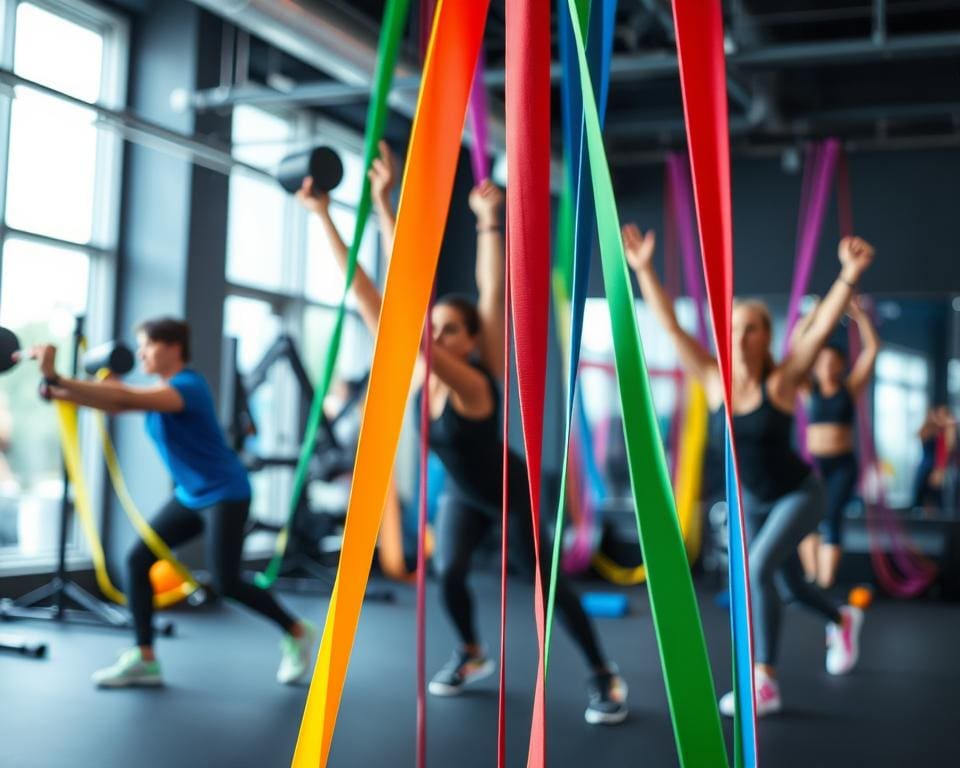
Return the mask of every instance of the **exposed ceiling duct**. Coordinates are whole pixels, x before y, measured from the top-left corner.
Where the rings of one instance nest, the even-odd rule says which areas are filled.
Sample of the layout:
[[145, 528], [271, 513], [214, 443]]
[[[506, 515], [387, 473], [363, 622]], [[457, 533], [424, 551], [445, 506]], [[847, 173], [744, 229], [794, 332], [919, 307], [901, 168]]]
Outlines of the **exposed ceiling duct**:
[[[377, 35], [375, 29], [370, 29], [331, 4], [321, 12], [297, 0], [193, 0], [193, 2], [296, 58], [330, 75], [346, 85], [371, 86], [377, 59]], [[393, 90], [389, 97], [389, 105], [398, 112], [412, 119], [416, 110], [418, 92], [410, 88]], [[489, 131], [490, 149], [496, 154], [504, 153], [506, 137], [503, 117], [491, 109]], [[394, 77], [407, 79], [419, 77], [419, 67], [400, 53]], [[465, 131], [465, 140], [471, 141], [469, 134]]]

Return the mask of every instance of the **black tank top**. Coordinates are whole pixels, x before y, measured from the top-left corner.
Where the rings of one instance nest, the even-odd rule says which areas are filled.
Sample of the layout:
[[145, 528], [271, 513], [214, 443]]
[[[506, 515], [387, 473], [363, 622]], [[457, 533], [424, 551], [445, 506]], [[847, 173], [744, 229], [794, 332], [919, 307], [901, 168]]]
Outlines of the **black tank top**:
[[810, 399], [808, 411], [809, 424], [835, 424], [852, 425], [854, 421], [854, 402], [850, 392], [846, 385], [842, 385], [836, 393], [828, 398], [824, 396], [816, 380], [811, 383]]
[[[494, 401], [494, 410], [484, 419], [473, 419], [457, 414], [448, 399], [440, 416], [429, 423], [429, 446], [439, 458], [455, 488], [451, 489], [473, 501], [491, 507], [500, 508], [502, 500], [502, 467], [504, 442], [501, 436], [499, 389], [493, 376], [481, 365], [474, 363], [474, 367], [483, 374], [489, 385]], [[511, 508], [521, 504], [528, 498], [527, 478], [525, 460], [511, 451], [509, 455], [509, 473], [508, 486]], [[425, 392], [421, 389], [417, 399], [418, 407]]]
[[740, 481], [749, 492], [762, 501], [772, 501], [798, 488], [810, 473], [810, 468], [794, 450], [792, 446], [793, 416], [775, 407], [769, 400], [766, 380], [762, 386], [762, 402], [756, 409], [748, 413], [734, 416], [733, 421], [738, 458], [738, 466]]

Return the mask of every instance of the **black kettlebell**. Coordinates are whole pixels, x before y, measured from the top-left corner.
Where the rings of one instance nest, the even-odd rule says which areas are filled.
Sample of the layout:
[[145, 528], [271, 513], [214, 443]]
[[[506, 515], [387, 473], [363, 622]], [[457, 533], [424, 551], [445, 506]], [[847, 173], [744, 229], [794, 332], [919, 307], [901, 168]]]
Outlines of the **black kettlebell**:
[[0, 373], [4, 373], [14, 367], [18, 361], [13, 358], [14, 353], [20, 350], [20, 345], [18, 337], [10, 330], [0, 326]]
[[84, 353], [82, 360], [82, 366], [86, 373], [92, 376], [102, 369], [108, 369], [111, 373], [122, 375], [129, 373], [135, 366], [135, 357], [133, 352], [127, 345], [120, 341], [109, 341], [90, 349]]
[[329, 147], [321, 146], [311, 150], [289, 155], [281, 161], [277, 174], [278, 181], [287, 192], [294, 193], [299, 190], [305, 176], [311, 176], [313, 180], [313, 190], [315, 194], [330, 192], [341, 182], [343, 175], [343, 165], [337, 153]]

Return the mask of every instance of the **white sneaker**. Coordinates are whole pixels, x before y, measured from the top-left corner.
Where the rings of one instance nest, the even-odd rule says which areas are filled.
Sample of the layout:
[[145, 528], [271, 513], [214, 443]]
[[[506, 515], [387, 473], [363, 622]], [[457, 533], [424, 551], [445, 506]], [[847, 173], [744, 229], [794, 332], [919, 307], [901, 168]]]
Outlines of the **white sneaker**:
[[[776, 681], [764, 673], [755, 673], [754, 681], [757, 712], [757, 717], [763, 717], [780, 712], [782, 708], [782, 704], [778, 685]], [[719, 710], [725, 717], [733, 717], [735, 712], [735, 703], [734, 692], [730, 691], [720, 698]]]
[[313, 653], [313, 649], [318, 637], [318, 631], [315, 625], [305, 620], [300, 622], [304, 628], [303, 636], [297, 637], [285, 633], [281, 640], [281, 660], [276, 677], [278, 682], [285, 685], [295, 685], [305, 682], [309, 674]]
[[859, 654], [859, 641], [864, 617], [862, 609], [851, 606], [840, 607], [842, 621], [840, 625], [830, 623], [827, 627], [827, 640], [826, 671], [832, 675], [845, 675], [852, 671], [858, 662]]
[[159, 662], [155, 660], [151, 661], [143, 660], [141, 650], [137, 646], [121, 652], [118, 661], [109, 667], [96, 671], [92, 676], [92, 680], [98, 688], [118, 688], [134, 686], [143, 686], [154, 687], [163, 685]]
[[496, 664], [482, 653], [478, 655], [472, 655], [463, 648], [454, 651], [449, 661], [434, 676], [428, 684], [428, 692], [434, 696], [446, 697], [459, 695], [465, 686], [489, 676], [496, 670]]

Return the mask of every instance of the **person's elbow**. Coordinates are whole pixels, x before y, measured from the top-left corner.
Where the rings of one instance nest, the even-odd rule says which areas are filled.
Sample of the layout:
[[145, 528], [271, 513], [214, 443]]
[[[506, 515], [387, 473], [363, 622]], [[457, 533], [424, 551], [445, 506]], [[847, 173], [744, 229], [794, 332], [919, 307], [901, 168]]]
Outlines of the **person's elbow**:
[[112, 394], [112, 396], [102, 409], [106, 413], [110, 415], [116, 415], [130, 411], [135, 410], [135, 405], [133, 402], [132, 393], [118, 387]]

